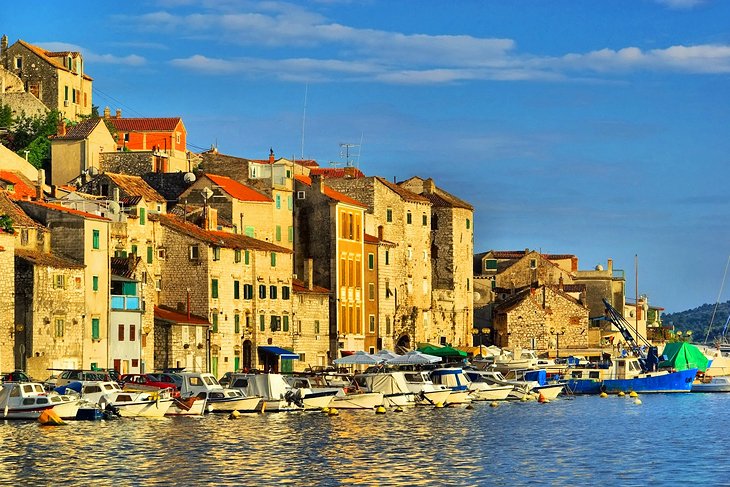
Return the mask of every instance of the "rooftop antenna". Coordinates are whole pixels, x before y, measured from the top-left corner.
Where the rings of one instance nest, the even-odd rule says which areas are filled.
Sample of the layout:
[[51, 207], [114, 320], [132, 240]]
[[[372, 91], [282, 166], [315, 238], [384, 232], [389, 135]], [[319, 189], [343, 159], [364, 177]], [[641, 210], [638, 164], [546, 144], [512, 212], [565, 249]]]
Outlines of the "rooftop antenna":
[[330, 165], [335, 167], [339, 166], [352, 167], [359, 167], [360, 144], [344, 143], [340, 143], [340, 161], [330, 161]]
[[304, 106], [303, 109], [302, 130], [301, 141], [301, 160], [304, 160], [304, 150], [305, 132], [306, 110], [307, 106], [308, 88], [308, 82], [305, 86]]

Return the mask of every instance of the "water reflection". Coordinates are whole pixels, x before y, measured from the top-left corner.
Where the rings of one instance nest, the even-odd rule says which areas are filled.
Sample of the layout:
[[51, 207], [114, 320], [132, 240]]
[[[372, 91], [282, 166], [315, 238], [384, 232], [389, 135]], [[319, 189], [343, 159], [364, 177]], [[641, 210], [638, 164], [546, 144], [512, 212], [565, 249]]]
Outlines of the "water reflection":
[[333, 418], [319, 413], [248, 415], [229, 421], [225, 415], [210, 415], [200, 418], [181, 417], [156, 421], [125, 419], [103, 422], [81, 422], [62, 427], [43, 427], [33, 422], [0, 422], [0, 484], [53, 484], [63, 482], [74, 484], [166, 485], [179, 483], [231, 485], [270, 484], [363, 485], [532, 485], [669, 483], [684, 478], [707, 483], [723, 483], [730, 472], [725, 456], [724, 438], [716, 432], [725, 430], [728, 420], [725, 413], [730, 395], [643, 395], [641, 407], [629, 399], [588, 397], [558, 400], [549, 404], [511, 403], [494, 408], [478, 403], [473, 410], [457, 409], [410, 408], [401, 413], [342, 412]]

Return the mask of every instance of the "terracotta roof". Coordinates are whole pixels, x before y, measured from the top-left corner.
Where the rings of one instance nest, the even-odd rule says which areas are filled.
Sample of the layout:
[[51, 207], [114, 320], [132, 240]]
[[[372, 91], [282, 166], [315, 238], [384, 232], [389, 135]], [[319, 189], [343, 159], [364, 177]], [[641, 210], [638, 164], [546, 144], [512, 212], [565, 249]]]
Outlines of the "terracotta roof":
[[436, 193], [421, 193], [421, 195], [427, 199], [436, 207], [451, 207], [462, 208], [470, 210], [473, 210], [473, 207], [467, 203], [445, 192], [440, 192]]
[[83, 140], [89, 137], [94, 130], [102, 121], [99, 117], [94, 119], [90, 119], [84, 120], [74, 125], [67, 127], [65, 135], [57, 135], [53, 136], [53, 140]]
[[38, 266], [51, 267], [61, 269], [82, 269], [86, 266], [80, 263], [54, 254], [25, 249], [17, 248], [15, 250], [15, 256]]
[[325, 294], [329, 294], [329, 289], [319, 286], [313, 285], [311, 290], [306, 287], [304, 281], [297, 279], [292, 279], [292, 290], [296, 293], [306, 293]]
[[[59, 57], [70, 54], [74, 55], [74, 57], [78, 56], [80, 53], [74, 51], [56, 52], [47, 51], [37, 46], [28, 43], [19, 39], [17, 42], [35, 53], [40, 57], [56, 68], [68, 72], [72, 72]], [[83, 77], [88, 80], [92, 80], [92, 78], [83, 73]]]
[[103, 173], [125, 193], [130, 196], [139, 196], [143, 198], [147, 201], [151, 201], [163, 203], [167, 201], [143, 179], [139, 176], [128, 175], [113, 173]]
[[154, 318], [178, 324], [187, 324], [210, 325], [209, 321], [205, 318], [194, 315], [189, 315], [183, 312], [178, 312], [163, 306], [154, 306]]
[[348, 177], [355, 178], [362, 178], [366, 176], [362, 173], [359, 169], [354, 167], [350, 168], [329, 168], [313, 167], [310, 171], [310, 175], [320, 175], [324, 178], [344, 178]]
[[36, 190], [31, 181], [30, 181], [18, 174], [8, 171], [0, 170], [0, 179], [6, 182], [14, 185], [14, 192], [8, 192], [8, 194], [11, 198], [18, 199], [24, 199], [31, 198], [36, 196]]
[[16, 204], [12, 200], [7, 192], [3, 190], [0, 190], [0, 213], [10, 217], [15, 227], [26, 227], [45, 228], [30, 217]]
[[212, 231], [207, 231], [200, 227], [191, 223], [185, 221], [176, 216], [159, 214], [157, 217], [162, 225], [211, 245], [228, 248], [257, 250], [281, 253], [292, 253], [292, 250], [273, 244], [240, 234], [234, 234], [226, 232]]
[[[367, 205], [352, 198], [342, 193], [341, 193], [322, 183], [322, 189], [324, 194], [330, 198], [335, 200], [344, 203], [362, 207], [367, 209]], [[300, 175], [295, 175], [296, 180], [311, 187], [312, 185], [312, 181], [311, 177]]]
[[213, 183], [217, 185], [232, 197], [242, 201], [271, 202], [274, 200], [254, 189], [228, 177], [212, 174], [205, 174]]
[[[531, 250], [522, 250], [520, 251], [491, 251], [493, 258], [498, 259], [517, 259], [521, 258], [528, 253], [534, 252]], [[551, 260], [557, 260], [570, 259], [576, 256], [572, 254], [539, 254], [544, 258]], [[490, 252], [486, 252], [479, 255], [483, 256]]]
[[134, 131], [141, 132], [173, 132], [182, 121], [181, 117], [157, 118], [117, 118], [111, 117], [107, 119], [113, 125], [116, 130], [124, 132]]
[[302, 159], [304, 160], [294, 160], [293, 162], [302, 166], [313, 168], [319, 167], [319, 164], [315, 161], [317, 160], [306, 159]]
[[79, 216], [86, 218], [94, 219], [102, 221], [110, 221], [110, 219], [94, 214], [73, 209], [58, 204], [36, 201], [31, 201], [27, 203], [43, 207], [49, 209], [63, 212]]
[[401, 197], [403, 200], [412, 202], [430, 204], [430, 201], [424, 197], [399, 186], [394, 183], [392, 183], [381, 177], [374, 178], [379, 181]]

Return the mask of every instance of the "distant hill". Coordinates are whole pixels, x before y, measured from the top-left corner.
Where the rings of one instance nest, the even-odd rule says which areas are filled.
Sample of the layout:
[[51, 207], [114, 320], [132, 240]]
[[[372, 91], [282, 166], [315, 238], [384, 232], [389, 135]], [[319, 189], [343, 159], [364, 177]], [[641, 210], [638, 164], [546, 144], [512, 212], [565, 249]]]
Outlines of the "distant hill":
[[662, 321], [665, 326], [670, 325], [674, 325], [676, 330], [680, 330], [684, 332], [692, 329], [693, 337], [693, 341], [703, 342], [713, 315], [714, 310], [715, 314], [710, 332], [709, 341], [720, 335], [730, 314], [730, 301], [722, 303], [718, 303], [716, 312], [715, 309], [715, 304], [705, 304], [699, 307], [689, 310], [672, 313], [662, 314]]

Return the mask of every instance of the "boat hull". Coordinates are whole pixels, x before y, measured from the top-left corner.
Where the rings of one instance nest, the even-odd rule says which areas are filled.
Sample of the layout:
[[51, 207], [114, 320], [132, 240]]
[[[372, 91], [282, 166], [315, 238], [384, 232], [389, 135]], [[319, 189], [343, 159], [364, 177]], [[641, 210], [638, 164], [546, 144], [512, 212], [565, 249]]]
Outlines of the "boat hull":
[[382, 393], [352, 393], [354, 394], [338, 395], [332, 397], [329, 406], [330, 408], [343, 409], [367, 409], [371, 410], [384, 404], [384, 398]]
[[688, 370], [654, 375], [650, 373], [642, 376], [629, 379], [605, 379], [601, 381], [594, 379], [568, 379], [568, 388], [575, 394], [598, 394], [602, 392], [610, 393], [627, 392], [631, 391], [645, 393], [677, 393], [692, 392], [692, 383], [697, 372], [697, 368]]
[[400, 407], [411, 406], [415, 405], [414, 393], [395, 393], [393, 394], [385, 394], [383, 404], [388, 407]]
[[205, 413], [206, 400], [195, 398], [197, 399], [188, 404], [185, 400], [175, 399], [165, 414], [165, 416], [198, 416]]
[[425, 391], [415, 395], [416, 400], [416, 404], [421, 405], [434, 406], [438, 404], [445, 405], [452, 391], [448, 389], [443, 390]]
[[247, 397], [235, 398], [231, 400], [227, 398], [223, 399], [209, 399], [208, 403], [212, 412], [221, 412], [221, 413], [237, 411], [240, 413], [251, 413], [261, 411], [263, 403], [262, 398], [257, 396], [252, 397]]
[[493, 387], [482, 389], [480, 388], [471, 390], [471, 393], [473, 400], [480, 401], [497, 401], [506, 400], [510, 393], [514, 388], [511, 386], [493, 386]]
[[162, 418], [170, 408], [173, 400], [170, 398], [160, 398], [159, 400], [124, 402], [114, 402], [109, 405], [118, 412], [121, 417], [144, 418]]
[[470, 395], [470, 391], [466, 390], [452, 390], [449, 395], [445, 404], [446, 405], [452, 405], [467, 404], [472, 402], [472, 399]]
[[717, 393], [726, 392], [730, 392], [730, 377], [722, 376], [724, 377], [714, 377], [710, 380], [706, 382], [694, 382], [692, 385], [692, 392], [697, 392], [701, 393], [706, 392]]
[[550, 384], [533, 388], [533, 392], [542, 395], [545, 399], [552, 400], [556, 399], [564, 390], [564, 384]]

